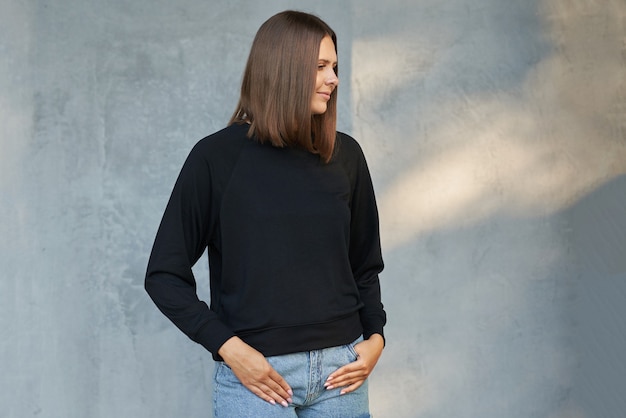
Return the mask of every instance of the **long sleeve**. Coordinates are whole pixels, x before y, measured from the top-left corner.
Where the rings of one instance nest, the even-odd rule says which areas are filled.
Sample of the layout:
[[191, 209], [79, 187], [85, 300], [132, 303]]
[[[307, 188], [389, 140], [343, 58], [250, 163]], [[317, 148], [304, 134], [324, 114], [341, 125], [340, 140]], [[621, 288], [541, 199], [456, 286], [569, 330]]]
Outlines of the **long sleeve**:
[[365, 339], [376, 333], [383, 335], [383, 328], [386, 322], [386, 316], [381, 299], [381, 293], [379, 279], [379, 273], [383, 270], [384, 266], [382, 257], [379, 230], [379, 217], [370, 173], [364, 156], [360, 147], [356, 142], [352, 142], [356, 160], [356, 166], [353, 173], [353, 189], [351, 201], [350, 243], [349, 254], [353, 274], [358, 287], [361, 301], [364, 305], [360, 312], [361, 322], [363, 326]]
[[145, 289], [163, 314], [191, 339], [202, 345], [214, 355], [224, 342], [235, 334], [218, 319], [217, 314], [209, 309], [206, 303], [198, 299], [192, 267], [203, 253], [208, 244], [215, 215], [212, 206], [211, 173], [209, 165], [196, 145], [190, 153], [179, 175], [166, 208], [154, 242], [145, 277]]

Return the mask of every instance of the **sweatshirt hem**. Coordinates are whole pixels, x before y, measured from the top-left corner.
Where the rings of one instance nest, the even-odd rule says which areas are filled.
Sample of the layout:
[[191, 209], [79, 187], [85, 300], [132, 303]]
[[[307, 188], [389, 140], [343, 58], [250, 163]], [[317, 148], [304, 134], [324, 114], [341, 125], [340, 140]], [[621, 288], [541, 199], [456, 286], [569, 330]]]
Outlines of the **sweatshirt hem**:
[[345, 317], [328, 322], [267, 329], [239, 335], [241, 339], [262, 353], [266, 357], [321, 349], [350, 343], [363, 334], [363, 329], [358, 312]]

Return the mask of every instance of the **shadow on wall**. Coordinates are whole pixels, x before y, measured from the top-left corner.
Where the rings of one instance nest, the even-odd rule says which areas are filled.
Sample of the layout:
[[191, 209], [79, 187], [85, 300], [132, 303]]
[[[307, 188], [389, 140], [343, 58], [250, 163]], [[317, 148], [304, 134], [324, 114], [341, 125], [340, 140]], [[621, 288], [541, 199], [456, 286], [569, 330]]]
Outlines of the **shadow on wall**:
[[572, 406], [573, 417], [615, 417], [626, 411], [626, 398], [623, 391], [626, 386], [626, 292], [626, 174], [611, 181], [583, 198], [566, 213], [572, 226], [572, 244], [579, 274], [575, 301], [571, 306], [575, 332], [574, 343], [580, 363], [575, 378], [572, 399], [577, 404]]

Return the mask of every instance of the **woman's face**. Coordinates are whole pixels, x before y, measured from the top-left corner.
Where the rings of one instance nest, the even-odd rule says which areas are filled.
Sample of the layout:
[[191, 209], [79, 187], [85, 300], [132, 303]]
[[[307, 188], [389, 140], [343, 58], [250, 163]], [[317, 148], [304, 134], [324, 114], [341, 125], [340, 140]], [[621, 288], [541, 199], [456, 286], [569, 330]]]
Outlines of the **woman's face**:
[[337, 57], [334, 44], [330, 36], [326, 36], [321, 40], [316, 77], [315, 89], [312, 100], [311, 107], [313, 115], [326, 113], [327, 103], [329, 101], [334, 90], [337, 86], [339, 81], [335, 72], [337, 64]]

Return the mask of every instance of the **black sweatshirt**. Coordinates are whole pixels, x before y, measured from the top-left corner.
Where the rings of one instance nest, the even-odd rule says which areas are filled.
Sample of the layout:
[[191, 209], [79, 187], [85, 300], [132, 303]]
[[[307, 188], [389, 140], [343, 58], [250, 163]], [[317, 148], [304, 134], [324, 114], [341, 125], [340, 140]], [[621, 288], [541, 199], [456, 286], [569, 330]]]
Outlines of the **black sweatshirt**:
[[[266, 356], [325, 348], [349, 343], [362, 334], [366, 338], [375, 333], [383, 334], [386, 315], [380, 298], [379, 273], [383, 268], [380, 246], [377, 209], [370, 175], [361, 148], [353, 138], [337, 132], [336, 152], [329, 164], [322, 163], [319, 156], [299, 148], [278, 148], [247, 138], [248, 125], [232, 125], [199, 141], [189, 154], [178, 177], [158, 230], [148, 265], [145, 283], [146, 290], [160, 310], [191, 339], [204, 346], [219, 361], [217, 351], [226, 340], [236, 335]], [[210, 308], [198, 298], [192, 268], [208, 246], [210, 275]]]

